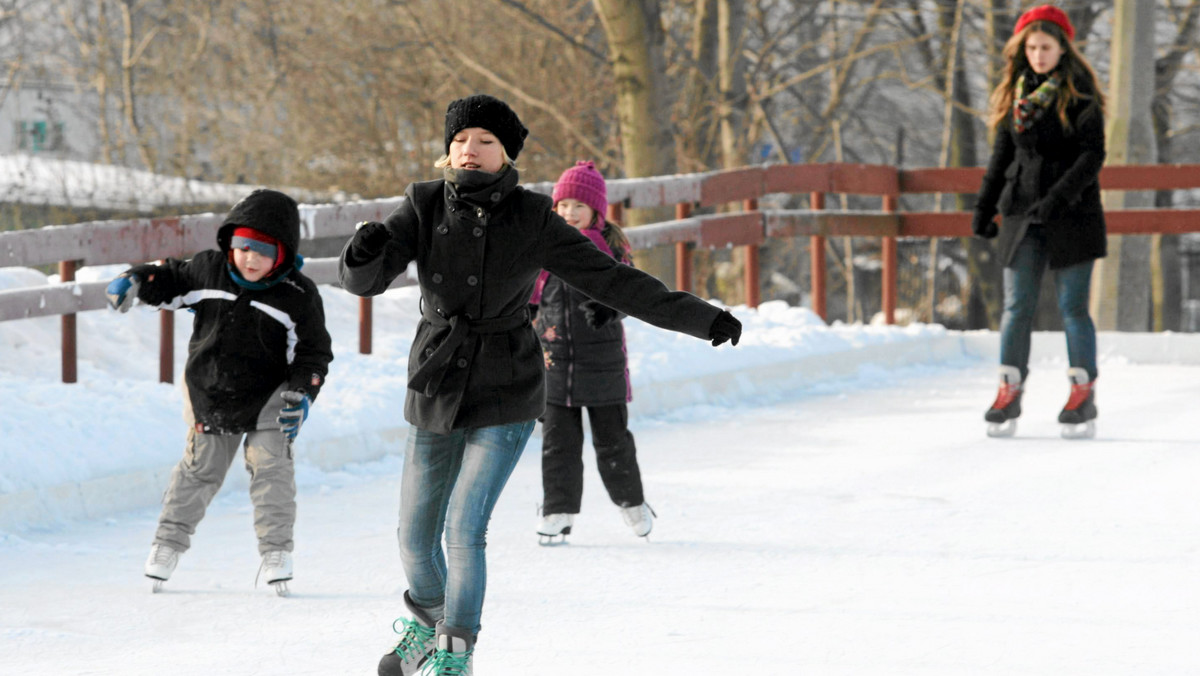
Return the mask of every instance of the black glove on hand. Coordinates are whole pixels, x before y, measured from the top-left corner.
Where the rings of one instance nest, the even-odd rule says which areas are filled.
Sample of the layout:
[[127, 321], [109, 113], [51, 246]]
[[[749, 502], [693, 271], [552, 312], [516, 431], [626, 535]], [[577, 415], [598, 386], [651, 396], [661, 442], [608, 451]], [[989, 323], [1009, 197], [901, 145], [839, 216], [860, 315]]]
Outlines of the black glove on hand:
[[373, 259], [380, 254], [391, 239], [391, 235], [384, 224], [372, 221], [359, 223], [351, 241], [349, 253], [356, 263], [364, 263]]
[[539, 310], [539, 304], [529, 303], [528, 308], [530, 319], [532, 321], [536, 320]]
[[709, 335], [713, 346], [718, 346], [729, 340], [735, 347], [739, 342], [742, 330], [742, 324], [727, 310], [723, 310], [714, 320], [709, 331]]
[[976, 237], [984, 239], [990, 239], [995, 238], [998, 234], [998, 227], [994, 220], [994, 216], [985, 217], [981, 212], [975, 212], [972, 222], [972, 230]]
[[613, 322], [619, 316], [617, 311], [594, 300], [589, 300], [581, 303], [579, 307], [585, 313], [585, 320], [589, 327], [593, 329], [599, 329]]

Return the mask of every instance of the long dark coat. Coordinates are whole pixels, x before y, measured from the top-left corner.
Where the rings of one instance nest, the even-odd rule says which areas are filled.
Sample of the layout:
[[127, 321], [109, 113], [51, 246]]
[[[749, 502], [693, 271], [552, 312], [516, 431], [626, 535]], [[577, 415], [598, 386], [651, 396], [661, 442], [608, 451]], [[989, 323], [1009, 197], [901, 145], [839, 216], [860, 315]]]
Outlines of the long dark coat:
[[542, 350], [526, 309], [537, 276], [543, 268], [603, 303], [656, 326], [705, 339], [720, 310], [691, 294], [671, 291], [656, 278], [614, 260], [553, 212], [551, 198], [520, 188], [516, 169], [509, 168], [498, 183], [473, 194], [460, 193], [454, 184], [441, 179], [409, 185], [404, 202], [384, 221], [392, 238], [381, 255], [356, 265], [348, 243], [341, 256], [339, 275], [344, 288], [362, 297], [379, 294], [415, 260], [424, 305], [409, 358], [409, 385], [405, 405], [405, 419], [420, 428], [439, 433], [532, 420], [543, 414], [545, 406], [545, 379]]
[[1057, 206], [1044, 223], [1050, 268], [1058, 269], [1105, 256], [1107, 239], [1098, 176], [1106, 156], [1103, 115], [1095, 101], [1080, 100], [1067, 109], [1072, 131], [1065, 130], [1052, 106], [1025, 132], [1019, 133], [1014, 129], [1011, 114], [997, 128], [992, 154], [982, 184], [975, 211], [990, 220], [997, 212], [1003, 216], [998, 241], [1002, 261], [1008, 267], [1032, 219], [1027, 212], [1042, 199], [1051, 198]]
[[[624, 328], [619, 318], [599, 328], [593, 328], [587, 324], [581, 305], [590, 300], [589, 296], [571, 286], [555, 275], [547, 275], [543, 286], [535, 291], [531, 302], [539, 306], [535, 328], [538, 332], [546, 358], [547, 380], [547, 402], [561, 406], [576, 407], [624, 404], [631, 400], [631, 396]], [[602, 227], [590, 227], [580, 231], [611, 256], [611, 251], [603, 239]]]

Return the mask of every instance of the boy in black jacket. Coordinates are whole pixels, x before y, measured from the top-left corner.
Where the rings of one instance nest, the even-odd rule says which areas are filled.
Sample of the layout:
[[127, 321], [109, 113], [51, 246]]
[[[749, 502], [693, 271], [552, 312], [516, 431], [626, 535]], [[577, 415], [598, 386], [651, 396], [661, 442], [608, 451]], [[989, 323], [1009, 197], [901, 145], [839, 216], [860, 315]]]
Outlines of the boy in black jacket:
[[156, 592], [170, 576], [221, 484], [243, 438], [259, 553], [263, 556], [260, 574], [284, 596], [292, 573], [293, 530], [296, 512], [292, 443], [325, 379], [333, 355], [317, 285], [298, 271], [304, 262], [296, 253], [300, 239], [299, 212], [295, 200], [278, 191], [259, 189], [234, 205], [217, 232], [218, 249], [201, 252], [187, 262], [168, 258], [163, 264], [135, 265], [108, 285], [109, 306], [125, 313], [136, 299], [162, 309], [188, 308], [195, 314], [185, 373], [184, 412], [189, 428], [184, 456], [172, 473], [145, 573]]

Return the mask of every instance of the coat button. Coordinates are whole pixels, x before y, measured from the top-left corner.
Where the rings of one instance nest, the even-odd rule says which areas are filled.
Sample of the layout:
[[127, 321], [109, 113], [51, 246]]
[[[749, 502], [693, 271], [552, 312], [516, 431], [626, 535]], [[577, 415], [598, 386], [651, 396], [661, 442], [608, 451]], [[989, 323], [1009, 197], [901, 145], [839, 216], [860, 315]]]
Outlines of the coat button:
[[439, 284], [443, 281], [443, 276], [439, 273], [434, 273], [432, 276], [432, 281], [435, 283]]
[[478, 278], [473, 275], [467, 278], [467, 284], [472, 287], [478, 285]]
[[434, 353], [434, 349], [431, 347], [427, 347], [425, 350], [425, 354], [427, 357], [432, 355]]
[[460, 358], [457, 362], [457, 366], [460, 368], [464, 368], [466, 367], [468, 362], [465, 358]]
[[438, 228], [439, 235], [440, 234], [444, 234], [442, 235], [448, 234], [449, 230], [448, 226], [444, 225], [443, 225]]
[[485, 216], [485, 211], [481, 208], [477, 208], [476, 213], [477, 217], [482, 218]]
[[478, 238], [483, 236], [483, 229], [479, 227], [475, 227], [473, 230], [473, 235]]

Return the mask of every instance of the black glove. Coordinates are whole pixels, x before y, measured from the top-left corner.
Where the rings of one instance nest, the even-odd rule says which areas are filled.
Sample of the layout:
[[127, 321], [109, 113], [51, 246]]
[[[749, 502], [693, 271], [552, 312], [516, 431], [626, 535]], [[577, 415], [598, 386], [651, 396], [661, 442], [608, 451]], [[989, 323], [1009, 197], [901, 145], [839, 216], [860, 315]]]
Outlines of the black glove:
[[381, 222], [365, 221], [358, 224], [356, 231], [351, 241], [348, 253], [355, 263], [364, 263], [377, 257], [384, 249], [386, 245], [391, 239], [391, 234]]
[[581, 303], [579, 307], [584, 312], [586, 324], [593, 329], [599, 329], [613, 322], [618, 316], [618, 312], [613, 309], [594, 300], [589, 300]]
[[539, 308], [539, 304], [529, 303], [528, 306], [528, 310], [531, 322], [532, 321], [536, 320], [538, 314]]
[[990, 239], [995, 238], [998, 234], [998, 227], [994, 220], [994, 216], [986, 216], [982, 213], [977, 211], [974, 215], [972, 222], [972, 230], [975, 236], [984, 239]]
[[742, 330], [742, 324], [727, 310], [723, 310], [714, 320], [709, 331], [709, 336], [713, 346], [718, 346], [727, 341], [731, 341], [731, 345], [738, 345]]
[[1048, 223], [1060, 212], [1061, 202], [1051, 195], [1047, 195], [1033, 205], [1027, 210], [1026, 215], [1037, 222], [1042, 223]]

